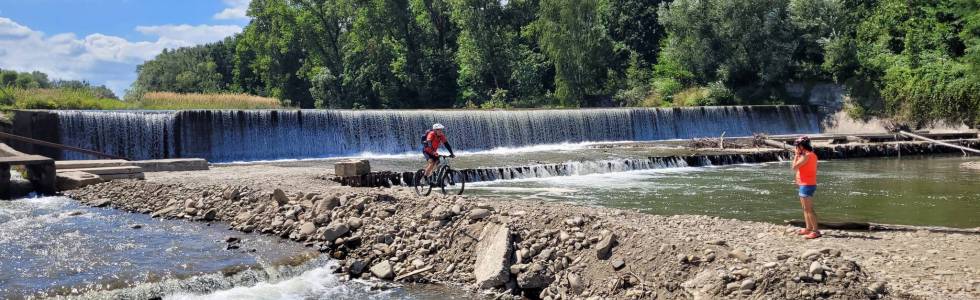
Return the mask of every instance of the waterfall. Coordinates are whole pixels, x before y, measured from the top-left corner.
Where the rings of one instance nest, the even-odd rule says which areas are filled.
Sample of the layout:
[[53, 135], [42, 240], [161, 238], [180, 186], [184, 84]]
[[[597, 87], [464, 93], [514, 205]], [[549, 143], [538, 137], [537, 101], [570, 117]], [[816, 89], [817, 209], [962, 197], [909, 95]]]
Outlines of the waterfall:
[[[131, 158], [161, 158], [177, 156], [174, 126], [175, 114], [171, 112], [136, 112], [114, 111], [57, 111], [60, 128], [61, 143], [68, 145]], [[65, 151], [63, 155], [65, 159], [93, 159], [94, 157], [79, 153]]]
[[[791, 106], [727, 106], [722, 107], [513, 110], [490, 111], [462, 110], [232, 110], [156, 111], [53, 111], [59, 118], [59, 138], [61, 143], [139, 159], [182, 157], [201, 157], [213, 161], [225, 161], [330, 157], [364, 153], [389, 154], [419, 151], [421, 135], [435, 122], [445, 124], [448, 137], [455, 149], [484, 150], [500, 147], [517, 147], [568, 142], [641, 141], [719, 136], [724, 131], [728, 137], [749, 136], [755, 133], [784, 134], [820, 132], [819, 117], [809, 107]], [[65, 158], [78, 159], [86, 156], [66, 153]]]

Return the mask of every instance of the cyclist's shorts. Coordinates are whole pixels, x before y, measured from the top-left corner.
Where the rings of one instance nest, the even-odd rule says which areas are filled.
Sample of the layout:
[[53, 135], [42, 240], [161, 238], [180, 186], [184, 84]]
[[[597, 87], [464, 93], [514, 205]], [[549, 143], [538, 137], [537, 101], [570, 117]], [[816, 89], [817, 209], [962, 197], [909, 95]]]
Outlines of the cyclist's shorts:
[[427, 161], [436, 160], [439, 158], [437, 153], [430, 153], [426, 151], [423, 150], [422, 152], [425, 157]]

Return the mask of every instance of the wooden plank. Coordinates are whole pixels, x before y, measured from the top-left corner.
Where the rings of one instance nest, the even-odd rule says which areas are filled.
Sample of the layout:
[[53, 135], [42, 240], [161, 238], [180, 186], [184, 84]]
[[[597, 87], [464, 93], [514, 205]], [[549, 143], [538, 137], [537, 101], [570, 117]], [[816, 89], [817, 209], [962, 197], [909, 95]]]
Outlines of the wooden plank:
[[431, 265], [424, 268], [413, 271], [399, 276], [394, 279], [394, 281], [399, 281], [406, 278], [429, 271], [433, 269], [433, 265], [432, 267]]
[[767, 145], [773, 147], [789, 151], [793, 148], [789, 145], [785, 143], [772, 140], [768, 139], [763, 139], [762, 142]]
[[129, 160], [124, 157], [113, 155], [91, 150], [75, 147], [29, 138], [11, 134], [2, 132], [0, 132], [0, 138], [4, 138], [43, 146], [72, 151], [88, 154], [100, 157], [103, 157], [115, 159], [120, 159]]

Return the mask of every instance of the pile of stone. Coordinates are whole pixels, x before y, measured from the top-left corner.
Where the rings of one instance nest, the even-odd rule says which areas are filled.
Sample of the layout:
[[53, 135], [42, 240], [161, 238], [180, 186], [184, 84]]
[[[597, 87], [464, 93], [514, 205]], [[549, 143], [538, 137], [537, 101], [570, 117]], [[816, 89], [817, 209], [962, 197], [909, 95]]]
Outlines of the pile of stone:
[[441, 283], [536, 299], [650, 299], [739, 297], [746, 298], [821, 298], [838, 299], [877, 298], [887, 292], [884, 286], [876, 284], [854, 261], [843, 258], [838, 250], [828, 249], [764, 261], [721, 240], [702, 242], [680, 233], [710, 220], [688, 216], [681, 219], [645, 215], [641, 216], [663, 227], [667, 236], [639, 232], [628, 224], [633, 214], [603, 209], [511, 206], [505, 203], [490, 204], [463, 197], [418, 197], [407, 190], [361, 190], [330, 194], [256, 190], [245, 186], [214, 186], [190, 188], [178, 185], [164, 185], [141, 181], [114, 181], [71, 191], [69, 195], [90, 205], [107, 206], [149, 214], [154, 217], [226, 222], [235, 230], [275, 235], [314, 247], [343, 263], [337, 271], [348, 278], [373, 278], [406, 282]]

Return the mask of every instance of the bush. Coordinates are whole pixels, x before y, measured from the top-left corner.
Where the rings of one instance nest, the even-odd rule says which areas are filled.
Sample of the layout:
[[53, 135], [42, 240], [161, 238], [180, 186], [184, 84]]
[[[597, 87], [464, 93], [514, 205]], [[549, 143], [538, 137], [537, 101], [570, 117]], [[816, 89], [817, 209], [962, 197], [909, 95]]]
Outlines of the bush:
[[613, 96], [614, 100], [622, 106], [645, 106], [643, 103], [650, 93], [649, 89], [643, 86], [620, 90]]
[[659, 98], [666, 101], [673, 101], [673, 97], [684, 88], [682, 83], [677, 80], [672, 78], [661, 77], [659, 78], [655, 78], [652, 82], [653, 93], [658, 95]]
[[507, 90], [498, 88], [490, 95], [490, 99], [480, 105], [480, 108], [485, 109], [497, 109], [508, 108], [512, 107], [507, 103], [508, 94]]
[[691, 87], [681, 91], [674, 95], [674, 99], [673, 103], [677, 106], [696, 106], [711, 105], [707, 103], [709, 93], [707, 88], [701, 87]]
[[708, 92], [707, 98], [706, 102], [711, 104], [702, 104], [705, 105], [730, 105], [735, 103], [735, 96], [733, 92], [729, 89], [721, 82], [716, 81], [708, 84], [707, 88]]

